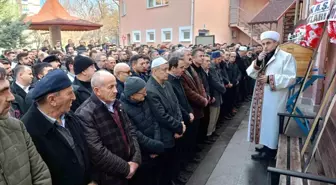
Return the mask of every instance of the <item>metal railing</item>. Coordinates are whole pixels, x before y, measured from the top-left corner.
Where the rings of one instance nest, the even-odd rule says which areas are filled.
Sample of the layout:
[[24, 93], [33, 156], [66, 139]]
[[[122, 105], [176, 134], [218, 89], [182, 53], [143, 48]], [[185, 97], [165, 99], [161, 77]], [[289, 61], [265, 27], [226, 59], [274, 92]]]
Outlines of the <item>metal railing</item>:
[[249, 35], [251, 37], [259, 36], [261, 33], [267, 30], [269, 30], [270, 29], [263, 25], [253, 25], [253, 29], [252, 26], [248, 24], [254, 16], [249, 15], [245, 10], [240, 7], [235, 7], [231, 6], [230, 9], [230, 25], [232, 25], [234, 24], [240, 27], [242, 27], [248, 29]]

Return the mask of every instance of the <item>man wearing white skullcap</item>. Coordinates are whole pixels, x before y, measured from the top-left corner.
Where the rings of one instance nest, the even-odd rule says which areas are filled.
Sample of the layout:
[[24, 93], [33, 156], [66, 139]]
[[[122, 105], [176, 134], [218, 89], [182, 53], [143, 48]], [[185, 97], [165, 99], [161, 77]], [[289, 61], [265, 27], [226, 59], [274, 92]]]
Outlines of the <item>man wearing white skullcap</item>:
[[279, 133], [279, 122], [277, 114], [286, 111], [286, 105], [288, 94], [288, 87], [294, 83], [296, 78], [296, 62], [294, 58], [291, 54], [284, 51], [279, 48], [280, 34], [274, 31], [267, 31], [262, 33], [260, 37], [263, 48], [263, 51], [259, 54], [258, 58], [254, 61], [252, 63], [246, 71], [249, 76], [256, 80], [250, 114], [248, 132], [248, 141], [263, 145], [263, 148], [255, 148], [260, 153], [250, 156], [255, 160], [266, 160], [274, 158], [277, 152]]
[[[240, 46], [238, 49], [236, 56], [236, 64], [237, 64], [239, 69], [242, 76], [242, 77], [237, 88], [239, 89], [238, 101], [243, 102], [248, 98], [248, 76], [246, 72], [246, 70], [248, 67], [249, 63], [247, 57], [247, 52], [248, 48], [245, 46]], [[251, 98], [250, 96], [249, 98]]]
[[178, 100], [174, 92], [172, 85], [168, 81], [168, 72], [169, 64], [164, 58], [160, 57], [153, 60], [151, 66], [152, 74], [148, 81], [146, 85], [147, 93], [147, 98], [151, 111], [159, 125], [161, 133], [161, 140], [164, 145], [164, 153], [160, 154], [161, 159], [163, 164], [163, 169], [162, 174], [164, 174], [160, 179], [158, 184], [163, 185], [170, 184], [173, 179], [177, 163], [178, 160], [174, 160], [175, 152], [175, 140], [182, 137], [186, 129], [183, 119], [182, 114]]

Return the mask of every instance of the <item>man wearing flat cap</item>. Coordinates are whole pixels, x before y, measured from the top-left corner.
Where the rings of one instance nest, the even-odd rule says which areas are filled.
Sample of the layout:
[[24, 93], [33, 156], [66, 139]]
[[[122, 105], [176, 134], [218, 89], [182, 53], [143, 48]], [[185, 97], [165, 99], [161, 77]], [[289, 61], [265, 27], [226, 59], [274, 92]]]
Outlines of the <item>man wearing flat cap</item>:
[[59, 69], [61, 65], [60, 59], [55, 55], [51, 55], [47, 57], [41, 62], [51, 63], [50, 64], [52, 65], [53, 69]]
[[170, 184], [172, 179], [177, 176], [176, 166], [174, 165], [178, 165], [174, 158], [175, 154], [175, 139], [182, 137], [186, 129], [183, 119], [178, 100], [174, 92], [172, 85], [168, 82], [168, 72], [169, 64], [164, 58], [160, 57], [155, 59], [154, 59], [151, 65], [152, 75], [149, 79], [146, 86], [147, 92], [148, 101], [153, 114], [159, 124], [161, 132], [161, 140], [164, 145], [164, 153], [160, 157], [163, 167], [162, 176], [160, 179], [160, 185], [166, 185]]
[[220, 51], [216, 51], [212, 53], [211, 57], [212, 59], [209, 70], [209, 76], [210, 96], [214, 97], [212, 101], [209, 106], [210, 116], [209, 123], [207, 131], [207, 135], [208, 137], [213, 135], [216, 136], [216, 135], [215, 131], [220, 112], [220, 108], [223, 102], [222, 98], [226, 92], [225, 84], [224, 83], [224, 79], [222, 75], [222, 71], [220, 65], [220, 64], [222, 60]]
[[49, 168], [52, 178], [52, 184], [73, 185], [83, 185], [92, 182], [90, 170], [90, 165], [87, 144], [83, 132], [79, 118], [69, 111], [73, 100], [75, 100], [75, 96], [72, 89], [71, 82], [67, 76], [62, 70], [59, 69], [49, 72], [46, 76], [36, 83], [33, 94], [33, 98], [36, 103], [32, 105], [28, 111], [22, 119], [38, 151]]
[[296, 74], [296, 61], [292, 55], [280, 49], [279, 46], [280, 34], [274, 31], [267, 31], [261, 34], [261, 40], [263, 48], [263, 52], [261, 52], [256, 60], [252, 62], [252, 63], [246, 71], [251, 78], [256, 79], [256, 83], [253, 95], [252, 106], [250, 110], [250, 114], [248, 132], [248, 141], [263, 145], [263, 148], [259, 148], [255, 149], [260, 153], [250, 156], [255, 160], [267, 160], [275, 157], [277, 148], [279, 133], [279, 122], [277, 113], [281, 112], [285, 112], [285, 108], [287, 100], [288, 87], [295, 82]]
[[74, 66], [75, 78], [73, 82], [74, 94], [75, 92], [76, 99], [73, 103], [71, 109], [71, 110], [75, 112], [78, 107], [87, 99], [91, 96], [92, 90], [91, 83], [91, 79], [93, 75], [96, 70], [94, 62], [91, 58], [79, 55], [75, 57]]

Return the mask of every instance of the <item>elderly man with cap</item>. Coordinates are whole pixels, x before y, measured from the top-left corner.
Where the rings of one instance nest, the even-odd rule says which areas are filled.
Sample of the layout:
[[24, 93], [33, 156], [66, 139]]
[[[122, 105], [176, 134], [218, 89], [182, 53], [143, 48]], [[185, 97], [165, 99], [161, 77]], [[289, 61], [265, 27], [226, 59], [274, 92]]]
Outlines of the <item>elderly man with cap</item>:
[[99, 185], [127, 185], [130, 178], [131, 180], [141, 163], [141, 152], [136, 137], [135, 131], [131, 123], [120, 102], [116, 98], [117, 89], [116, 88], [116, 78], [109, 72], [105, 70], [100, 70], [94, 74], [91, 81], [93, 92], [91, 96], [77, 109], [76, 114], [79, 116], [84, 128], [84, 134], [88, 142], [90, 157], [94, 169], [93, 174], [99, 177], [98, 182]]
[[71, 109], [71, 110], [75, 112], [78, 107], [87, 99], [91, 96], [92, 91], [91, 82], [90, 82], [93, 75], [96, 70], [94, 63], [94, 62], [91, 58], [79, 55], [75, 57], [74, 66], [75, 78], [73, 82], [74, 94], [75, 92], [76, 99], [73, 103]]
[[160, 185], [165, 185], [170, 184], [172, 180], [176, 177], [178, 172], [176, 170], [178, 163], [174, 160], [175, 152], [175, 139], [182, 137], [186, 129], [186, 127], [183, 121], [182, 114], [180, 109], [178, 100], [175, 94], [171, 84], [167, 82], [168, 78], [168, 70], [169, 66], [167, 61], [164, 58], [161, 57], [154, 59], [151, 66], [152, 74], [146, 85], [148, 101], [153, 114], [158, 122], [160, 127], [161, 133], [161, 140], [164, 144], [165, 149], [164, 153], [160, 156], [162, 162], [161, 166], [163, 170], [162, 175], [160, 179]]
[[42, 62], [50, 63], [52, 65], [53, 69], [57, 69], [60, 68], [61, 64], [60, 59], [55, 55], [50, 55], [44, 59], [43, 60]]
[[130, 120], [137, 129], [136, 133], [137, 137], [140, 147], [142, 155], [142, 164], [135, 175], [132, 179], [130, 184], [139, 185], [141, 184], [146, 185], [157, 185], [159, 167], [157, 157], [159, 155], [164, 151], [164, 146], [161, 140], [160, 129], [158, 124], [156, 121], [146, 98], [146, 82], [138, 77], [128, 77], [125, 83], [124, 91], [121, 96], [121, 100], [125, 111], [129, 116]]
[[248, 140], [256, 144], [260, 144], [264, 146], [262, 149], [256, 149], [260, 152], [258, 154], [252, 155], [252, 159], [259, 160], [265, 160], [275, 157], [277, 148], [279, 132], [279, 122], [277, 114], [279, 112], [284, 112], [287, 100], [288, 87], [294, 83], [296, 78], [296, 61], [292, 55], [280, 49], [279, 47], [280, 34], [274, 31], [267, 31], [261, 34], [261, 41], [264, 49], [259, 55], [257, 59], [253, 62], [246, 71], [251, 78], [256, 79], [256, 83], [253, 96], [252, 106], [250, 110], [250, 114], [248, 132]]
[[72, 185], [79, 184], [87, 184], [91, 182], [90, 175], [90, 164], [87, 145], [79, 119], [70, 111], [71, 103], [75, 100], [75, 96], [72, 90], [71, 82], [67, 76], [62, 70], [58, 69], [50, 72], [36, 84], [33, 94], [33, 98], [36, 103], [32, 105], [28, 111], [22, 119], [35, 144], [38, 151], [49, 168], [51, 173], [53, 184]]
[[223, 102], [222, 96], [226, 93], [226, 90], [222, 74], [222, 70], [220, 66], [220, 64], [222, 61], [221, 53], [218, 51], [214, 51], [211, 56], [212, 60], [210, 65], [209, 74], [209, 79], [210, 93], [212, 98], [213, 96], [213, 101], [211, 102], [209, 107], [210, 117], [209, 123], [207, 131], [207, 137], [214, 136], [218, 136], [215, 132], [216, 126], [219, 116], [220, 112], [220, 108]]

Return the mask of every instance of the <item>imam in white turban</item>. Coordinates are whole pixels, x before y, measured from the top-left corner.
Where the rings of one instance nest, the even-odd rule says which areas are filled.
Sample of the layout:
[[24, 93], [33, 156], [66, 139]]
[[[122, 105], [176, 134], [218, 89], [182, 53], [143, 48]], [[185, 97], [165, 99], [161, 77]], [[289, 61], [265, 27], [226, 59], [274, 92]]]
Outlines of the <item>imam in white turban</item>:
[[278, 32], [272, 31], [267, 31], [263, 32], [260, 36], [260, 39], [261, 41], [265, 39], [271, 39], [277, 42], [279, 42], [280, 38], [280, 34]]
[[239, 51], [247, 51], [247, 47], [245, 46], [240, 46], [239, 49]]

